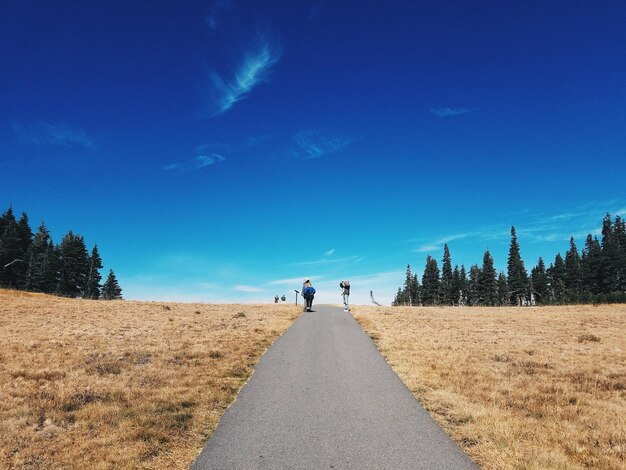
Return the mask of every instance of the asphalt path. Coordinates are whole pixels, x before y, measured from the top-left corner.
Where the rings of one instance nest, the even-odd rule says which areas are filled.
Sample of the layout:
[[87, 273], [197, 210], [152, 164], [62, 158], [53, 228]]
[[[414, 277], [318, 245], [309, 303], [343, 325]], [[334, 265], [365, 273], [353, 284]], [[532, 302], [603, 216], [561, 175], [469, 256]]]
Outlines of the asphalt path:
[[453, 470], [478, 469], [475, 465], [431, 418], [393, 371], [352, 316], [335, 307], [314, 306], [314, 312], [306, 312], [274, 343], [258, 363], [252, 376], [223, 417], [215, 432], [191, 468], [195, 470], [222, 469], [440, 469]]

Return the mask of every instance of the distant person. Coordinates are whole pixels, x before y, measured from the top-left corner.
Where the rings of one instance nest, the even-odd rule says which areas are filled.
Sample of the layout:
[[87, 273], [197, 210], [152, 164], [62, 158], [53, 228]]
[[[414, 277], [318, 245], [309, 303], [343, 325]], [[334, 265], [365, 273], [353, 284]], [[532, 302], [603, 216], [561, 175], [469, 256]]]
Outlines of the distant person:
[[286, 301], [286, 296], [284, 293], [281, 298], [281, 301], [284, 302]]
[[279, 297], [277, 294], [274, 299], [275, 303], [278, 303], [279, 301]]
[[305, 300], [304, 307], [304, 311], [312, 312], [312, 304], [316, 290], [312, 285], [308, 277], [303, 284], [302, 291], [302, 295]]
[[346, 312], [350, 311], [349, 304], [350, 286], [350, 282], [349, 280], [345, 280], [340, 282], [340, 287], [342, 290], [342, 295], [344, 308], [343, 311]]

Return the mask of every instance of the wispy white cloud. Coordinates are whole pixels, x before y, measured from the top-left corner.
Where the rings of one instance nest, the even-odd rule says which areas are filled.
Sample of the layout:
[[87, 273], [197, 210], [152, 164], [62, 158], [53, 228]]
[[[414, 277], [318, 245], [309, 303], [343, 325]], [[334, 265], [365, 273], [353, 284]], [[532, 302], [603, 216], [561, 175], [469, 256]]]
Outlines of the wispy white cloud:
[[466, 108], [458, 107], [460, 108], [444, 107], [439, 107], [431, 109], [431, 113], [439, 117], [443, 118], [448, 117], [457, 116], [473, 112], [473, 110]]
[[459, 233], [447, 236], [431, 242], [424, 244], [417, 248], [412, 251], [420, 253], [425, 253], [438, 251], [443, 250], [443, 245], [452, 241], [470, 237], [478, 235], [478, 232], [466, 232], [464, 233]]
[[232, 145], [227, 143], [219, 142], [215, 142], [206, 144], [208, 143], [198, 145], [195, 149], [195, 153], [199, 155], [203, 155], [215, 153], [219, 153], [222, 154], [232, 149]]
[[419, 247], [413, 250], [414, 252], [421, 253], [426, 253], [438, 251], [442, 248], [441, 245], [435, 245], [427, 244]]
[[34, 122], [22, 123], [12, 122], [12, 127], [17, 137], [20, 142], [40, 146], [81, 147], [93, 149], [97, 146], [94, 143], [81, 128], [60, 123], [54, 124], [43, 122]]
[[[301, 285], [304, 281], [307, 276], [299, 276], [301, 277], [296, 277], [283, 279], [273, 280], [268, 283], [270, 285], [288, 286], [297, 285]], [[313, 276], [307, 278], [319, 280], [323, 278], [323, 276]]]
[[185, 162], [179, 163], [172, 163], [164, 166], [164, 170], [169, 171], [173, 170], [178, 171], [182, 173], [200, 169], [224, 161], [225, 157], [216, 153], [209, 155], [200, 155], [192, 159]]
[[253, 88], [260, 83], [268, 80], [271, 68], [278, 62], [282, 54], [280, 46], [257, 35], [255, 43], [244, 55], [233, 77], [224, 78], [214, 71], [210, 73], [211, 84], [204, 92], [210, 116], [215, 116], [226, 112], [238, 102], [248, 97]]
[[330, 256], [334, 254], [335, 253], [335, 249], [333, 249], [335, 248], [331, 249], [325, 253], [325, 256]]
[[[443, 252], [443, 244], [456, 240], [465, 239], [465, 242], [478, 243], [493, 243], [498, 244], [510, 240], [510, 234], [511, 224], [515, 226], [517, 237], [525, 243], [543, 244], [568, 242], [572, 236], [579, 245], [586, 239], [587, 234], [596, 235], [601, 233], [600, 224], [607, 210], [612, 216], [626, 214], [626, 208], [618, 201], [603, 201], [601, 202], [588, 203], [583, 206], [570, 208], [560, 213], [528, 213], [518, 214], [507, 224], [503, 223], [479, 227], [473, 227], [472, 231], [459, 233], [433, 240], [423, 240], [415, 239], [407, 240], [408, 244], [422, 242], [413, 252], [434, 254]], [[614, 209], [619, 206], [623, 209]]]
[[262, 288], [257, 286], [243, 285], [237, 285], [232, 289], [238, 292], [251, 293], [256, 293], [263, 292], [266, 290]]
[[560, 221], [569, 220], [582, 216], [587, 215], [587, 213], [585, 212], [576, 212], [574, 213], [566, 213], [555, 215], [550, 217], [549, 216], [547, 220], [552, 221]]
[[218, 29], [220, 25], [220, 19], [224, 11], [231, 7], [231, 2], [227, 0], [216, 0], [213, 4], [209, 13], [205, 20], [206, 24], [210, 30], [214, 30]]
[[298, 131], [293, 138], [295, 147], [291, 149], [291, 156], [296, 159], [308, 160], [317, 158], [334, 153], [354, 142], [354, 138], [349, 137], [337, 134], [324, 130], [312, 129]]
[[366, 257], [352, 256], [341, 258], [336, 258], [330, 259], [325, 257], [319, 260], [308, 261], [293, 263], [294, 266], [317, 265], [332, 264], [352, 262], [357, 262], [362, 261]]

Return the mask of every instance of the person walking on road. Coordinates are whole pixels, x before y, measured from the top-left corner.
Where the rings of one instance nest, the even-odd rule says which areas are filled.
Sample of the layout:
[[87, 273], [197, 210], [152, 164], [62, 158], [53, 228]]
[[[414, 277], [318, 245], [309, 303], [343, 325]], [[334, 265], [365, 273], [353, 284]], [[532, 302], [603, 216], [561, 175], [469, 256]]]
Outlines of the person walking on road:
[[316, 292], [309, 279], [307, 277], [303, 284], [302, 291], [302, 295], [305, 300], [304, 305], [304, 311], [312, 312], [312, 303]]
[[343, 305], [344, 305], [343, 311], [346, 312], [350, 311], [349, 304], [350, 286], [350, 282], [349, 280], [345, 280], [340, 282], [340, 288], [342, 288]]

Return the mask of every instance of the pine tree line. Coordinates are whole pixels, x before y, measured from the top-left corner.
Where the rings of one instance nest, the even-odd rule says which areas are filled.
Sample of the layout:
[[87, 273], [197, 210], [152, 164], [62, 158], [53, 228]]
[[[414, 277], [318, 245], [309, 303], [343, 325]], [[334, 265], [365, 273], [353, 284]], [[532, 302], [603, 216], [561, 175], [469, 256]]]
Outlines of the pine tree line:
[[60, 244], [55, 245], [47, 228], [42, 222], [35, 234], [30, 228], [27, 214], [23, 213], [18, 221], [11, 206], [7, 211], [0, 218], [0, 287], [52, 294], [73, 298], [81, 297], [87, 299], [122, 299], [122, 292], [112, 268], [104, 284], [101, 284], [102, 278], [99, 271], [103, 266], [96, 244], [88, 254], [83, 237], [70, 231], [63, 237]]
[[572, 236], [564, 259], [559, 252], [548, 268], [541, 256], [529, 275], [521, 256], [515, 228], [511, 227], [511, 239], [507, 263], [507, 273], [495, 271], [493, 258], [488, 250], [485, 251], [481, 268], [476, 263], [467, 271], [464, 265], [452, 267], [450, 251], [445, 243], [441, 273], [436, 259], [428, 255], [421, 283], [408, 264], [404, 285], [398, 289], [392, 305], [397, 306], [461, 305], [506, 306], [565, 304], [580, 303], [617, 303], [626, 302], [626, 222], [617, 215], [613, 221], [608, 212], [603, 220], [600, 241], [597, 236], [587, 235], [584, 249], [580, 253]]

